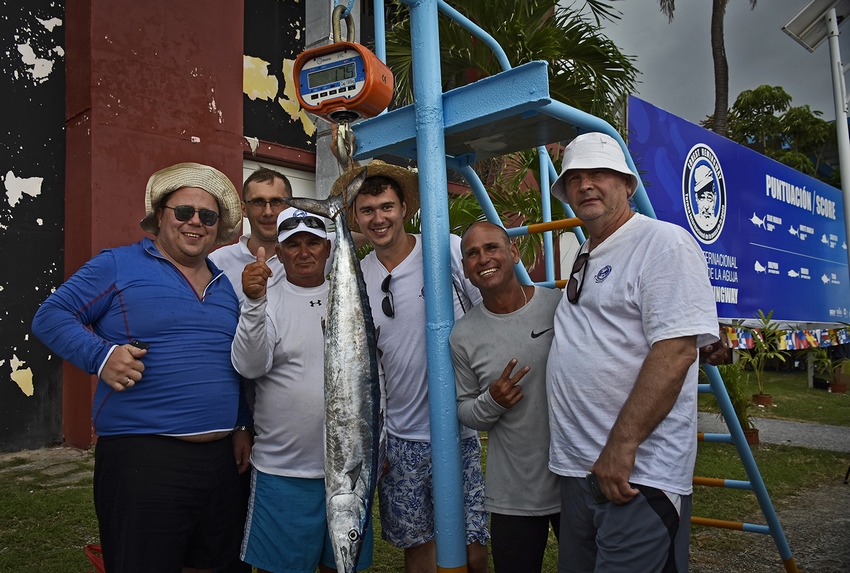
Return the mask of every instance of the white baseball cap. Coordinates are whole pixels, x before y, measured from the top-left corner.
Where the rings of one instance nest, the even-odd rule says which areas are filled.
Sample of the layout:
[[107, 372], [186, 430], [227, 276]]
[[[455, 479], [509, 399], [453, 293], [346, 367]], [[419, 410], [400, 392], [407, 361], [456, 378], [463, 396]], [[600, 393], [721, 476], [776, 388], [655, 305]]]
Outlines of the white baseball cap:
[[629, 197], [633, 196], [638, 187], [638, 179], [628, 166], [620, 144], [609, 135], [599, 132], [592, 132], [577, 136], [565, 149], [562, 164], [561, 174], [551, 187], [552, 194], [563, 201], [568, 202], [565, 186], [565, 175], [568, 170], [577, 169], [591, 169], [606, 168], [630, 176], [631, 180], [631, 190]]
[[307, 232], [315, 235], [323, 239], [327, 239], [326, 220], [322, 217], [317, 216], [300, 209], [289, 207], [280, 213], [277, 218], [278, 236], [278, 242], [282, 243], [290, 236], [299, 232]]

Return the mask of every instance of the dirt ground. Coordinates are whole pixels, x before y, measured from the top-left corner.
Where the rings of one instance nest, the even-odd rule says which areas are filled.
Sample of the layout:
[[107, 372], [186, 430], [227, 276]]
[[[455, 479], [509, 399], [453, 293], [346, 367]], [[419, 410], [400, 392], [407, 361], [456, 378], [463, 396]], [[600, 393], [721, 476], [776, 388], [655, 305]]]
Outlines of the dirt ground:
[[[777, 514], [797, 566], [802, 573], [850, 573], [850, 485], [844, 485], [840, 479], [835, 483], [784, 500], [776, 505]], [[752, 533], [722, 531], [711, 528], [697, 528], [690, 555], [690, 573], [780, 573], [785, 571], [776, 546], [771, 536]], [[764, 517], [760, 513], [744, 520], [753, 523], [764, 523]]]

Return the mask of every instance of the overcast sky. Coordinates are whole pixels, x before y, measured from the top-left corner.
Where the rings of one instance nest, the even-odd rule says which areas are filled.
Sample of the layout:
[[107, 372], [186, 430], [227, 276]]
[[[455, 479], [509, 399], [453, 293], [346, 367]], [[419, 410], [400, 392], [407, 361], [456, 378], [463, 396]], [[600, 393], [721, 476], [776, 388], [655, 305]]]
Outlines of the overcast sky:
[[[678, 0], [672, 23], [658, 10], [658, 0], [624, 0], [613, 3], [624, 15], [616, 24], [604, 23], [605, 33], [624, 53], [637, 56], [636, 66], [640, 71], [637, 97], [696, 124], [714, 111], [714, 86], [710, 39], [711, 0]], [[729, 106], [741, 91], [765, 84], [782, 86], [792, 97], [792, 106], [808, 105], [823, 112], [822, 118], [832, 121], [835, 117], [830, 70], [828, 41], [823, 42], [812, 54], [781, 30], [783, 26], [807, 4], [809, 0], [761, 0], [751, 12], [749, 0], [729, 0], [725, 21], [725, 44], [729, 67]], [[841, 59], [850, 62], [850, 26], [841, 26]]]

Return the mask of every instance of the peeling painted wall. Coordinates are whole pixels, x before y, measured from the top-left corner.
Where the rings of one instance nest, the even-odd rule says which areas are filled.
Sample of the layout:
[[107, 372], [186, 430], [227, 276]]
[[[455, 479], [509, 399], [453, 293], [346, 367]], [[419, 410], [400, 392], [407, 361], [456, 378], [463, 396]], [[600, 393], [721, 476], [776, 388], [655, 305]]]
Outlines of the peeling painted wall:
[[2, 146], [0, 157], [0, 333], [0, 452], [40, 447], [61, 441], [61, 361], [51, 357], [45, 347], [29, 333], [32, 318], [40, 303], [62, 279], [63, 256], [65, 137], [64, 126], [65, 96], [65, 25], [64, 2], [44, 0], [3, 1], [3, 16], [0, 20], [0, 139]]
[[316, 126], [312, 117], [300, 108], [291, 74], [295, 58], [304, 50], [305, 2], [270, 0], [245, 0], [243, 78], [244, 136], [310, 151], [315, 149]]

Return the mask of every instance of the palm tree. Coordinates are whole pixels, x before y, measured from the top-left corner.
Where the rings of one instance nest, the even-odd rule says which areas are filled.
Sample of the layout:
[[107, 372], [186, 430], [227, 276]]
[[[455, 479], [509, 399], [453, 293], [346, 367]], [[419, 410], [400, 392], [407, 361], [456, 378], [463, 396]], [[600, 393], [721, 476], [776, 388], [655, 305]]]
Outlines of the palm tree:
[[[599, 24], [600, 18], [614, 19], [619, 17], [605, 3], [598, 0], [590, 0], [584, 4], [591, 12], [591, 17], [576, 9], [559, 5], [557, 0], [452, 0], [452, 6], [487, 32], [503, 47], [512, 66], [543, 59], [549, 63], [550, 94], [554, 98], [574, 107], [611, 121], [619, 100], [634, 89], [638, 71], [633, 65], [634, 57], [623, 54], [603, 33]], [[439, 25], [441, 66], [444, 90], [451, 89], [503, 71], [489, 48], [452, 20], [440, 16]], [[412, 61], [410, 41], [410, 22], [407, 6], [397, 0], [389, 5], [392, 13], [386, 20], [392, 23], [387, 34], [387, 62], [394, 74], [396, 87], [396, 107], [412, 102]]]
[[[729, 0], [712, 0], [711, 35], [711, 43], [714, 66], [715, 92], [715, 104], [711, 129], [716, 133], [726, 136], [728, 110], [729, 88], [728, 65], [725, 51], [724, 30], [724, 21], [726, 8]], [[675, 0], [659, 0], [661, 12], [668, 17], [668, 21], [672, 21], [675, 8]], [[751, 9], [755, 8], [757, 0], [749, 0]]]
[[[452, 6], [488, 33], [502, 46], [512, 67], [541, 59], [549, 63], [549, 93], [555, 99], [616, 124], [616, 112], [625, 96], [634, 90], [638, 71], [633, 64], [635, 58], [624, 54], [602, 32], [600, 19], [617, 20], [620, 15], [602, 0], [586, 0], [579, 9], [559, 5], [558, 0], [452, 0]], [[479, 161], [473, 167], [482, 179], [506, 226], [542, 221], [537, 152], [531, 150], [487, 161]], [[503, 71], [489, 48], [455, 22], [441, 16], [439, 21], [440, 61], [444, 91], [455, 88]], [[413, 101], [409, 11], [406, 5], [397, 0], [388, 4], [387, 61], [394, 74], [396, 89], [394, 107], [406, 105]], [[542, 245], [540, 237], [522, 237], [518, 242], [524, 264], [531, 269], [541, 259]], [[473, 198], [473, 204], [464, 203], [460, 211], [465, 213], [463, 228], [481, 215]], [[557, 201], [553, 206], [553, 218], [562, 217], [563, 211]]]

